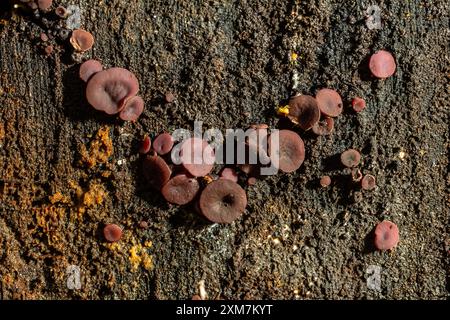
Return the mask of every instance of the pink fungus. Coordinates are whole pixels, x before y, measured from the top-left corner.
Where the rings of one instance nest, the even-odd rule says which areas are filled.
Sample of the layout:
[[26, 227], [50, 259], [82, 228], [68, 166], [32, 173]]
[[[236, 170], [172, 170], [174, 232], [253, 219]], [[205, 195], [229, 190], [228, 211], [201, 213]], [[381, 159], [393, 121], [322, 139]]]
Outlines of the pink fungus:
[[147, 135], [145, 135], [141, 143], [140, 150], [139, 148], [139, 153], [143, 154], [147, 154], [150, 151], [152, 143], [150, 137]]
[[230, 180], [234, 182], [238, 182], [238, 175], [234, 169], [232, 168], [227, 168], [229, 167], [225, 168], [221, 171], [220, 176], [221, 179], [226, 179]]
[[326, 116], [331, 117], [337, 117], [342, 113], [343, 109], [343, 103], [340, 95], [334, 90], [325, 88], [318, 91], [316, 97], [317, 103], [321, 113]]
[[194, 200], [200, 189], [200, 186], [196, 178], [190, 177], [182, 174], [174, 177], [167, 182], [162, 188], [161, 192], [163, 196], [168, 202], [179, 205], [185, 205]]
[[143, 100], [140, 96], [135, 96], [126, 100], [125, 104], [122, 110], [119, 115], [120, 118], [125, 121], [136, 121], [142, 113], [144, 109], [144, 104], [145, 104]]
[[162, 133], [155, 138], [153, 144], [153, 150], [154, 150], [160, 155], [165, 155], [169, 153], [172, 149], [174, 144], [174, 140], [172, 136], [168, 133]]
[[183, 142], [181, 148], [180, 153], [182, 164], [188, 173], [195, 177], [205, 176], [210, 173], [213, 168], [215, 160], [215, 156], [214, 149], [204, 140], [200, 138], [194, 137], [195, 138], [190, 138]]
[[383, 221], [376, 226], [374, 243], [376, 248], [379, 250], [389, 250], [397, 246], [399, 239], [399, 230], [396, 224], [389, 221]]
[[53, 0], [37, 0], [37, 4], [39, 9], [43, 11], [48, 11], [51, 6], [52, 6]]
[[369, 63], [369, 68], [373, 76], [377, 78], [383, 79], [387, 78], [391, 76], [395, 73], [396, 69], [396, 65], [395, 60], [391, 53], [387, 51], [381, 50], [371, 56]]
[[352, 107], [355, 112], [360, 112], [364, 110], [366, 106], [366, 104], [365, 100], [359, 97], [356, 97], [352, 99]]
[[139, 90], [139, 84], [135, 75], [126, 69], [120, 68], [112, 68], [96, 73], [89, 81], [86, 90], [86, 96], [89, 103], [96, 109], [104, 112], [108, 114], [117, 114], [122, 110], [127, 99], [136, 95]]
[[79, 75], [81, 79], [85, 82], [88, 82], [91, 77], [95, 74], [103, 70], [103, 66], [102, 65], [99, 61], [91, 59], [92, 60], [88, 60], [85, 62], [80, 66]]

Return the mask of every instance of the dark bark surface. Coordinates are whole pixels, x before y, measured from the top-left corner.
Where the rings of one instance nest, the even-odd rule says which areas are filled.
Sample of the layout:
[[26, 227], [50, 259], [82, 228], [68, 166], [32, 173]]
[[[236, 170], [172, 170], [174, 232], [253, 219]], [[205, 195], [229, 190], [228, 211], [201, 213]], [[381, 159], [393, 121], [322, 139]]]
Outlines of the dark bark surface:
[[[376, 1], [382, 11], [383, 28], [370, 31], [365, 24], [364, 11], [373, 2], [322, 0], [290, 1], [173, 1], [96, 1], [72, 0], [82, 8], [82, 27], [95, 35], [95, 47], [83, 57], [99, 59], [107, 67], [120, 66], [136, 73], [147, 108], [137, 123], [124, 123], [93, 110], [84, 99], [84, 84], [77, 78], [79, 65], [70, 61], [66, 46], [57, 46], [50, 57], [43, 56], [38, 39], [42, 29], [24, 13], [2, 13], [0, 36], [0, 296], [4, 298], [52, 299], [57, 298], [129, 299], [142, 298], [173, 299], [188, 298], [199, 293], [199, 282], [203, 280], [209, 298], [240, 299], [348, 298], [441, 299], [448, 297], [449, 257], [448, 147], [449, 141], [449, 1]], [[313, 95], [321, 87], [335, 88], [345, 100], [346, 110], [336, 121], [334, 134], [325, 138], [299, 132], [306, 143], [306, 161], [297, 172], [269, 177], [246, 189], [249, 201], [244, 217], [229, 225], [211, 225], [202, 220], [191, 206], [179, 207], [168, 205], [160, 195], [150, 190], [142, 177], [138, 144], [143, 135], [192, 127], [194, 120], [204, 121], [204, 128], [246, 128], [253, 123], [265, 123], [277, 128], [276, 106], [296, 92]], [[362, 171], [377, 176], [377, 189], [360, 194], [336, 162], [336, 156], [350, 147], [362, 151]], [[375, 252], [371, 245], [371, 231], [383, 218], [395, 222], [400, 230], [400, 244], [391, 252]], [[378, 49], [391, 50], [397, 61], [397, 74], [384, 81], [367, 77], [367, 58]], [[105, 244], [101, 234], [104, 223], [117, 223], [125, 229], [123, 239], [116, 245]], [[66, 269], [72, 264], [81, 267], [81, 290], [68, 290]], [[366, 287], [369, 266], [381, 266], [381, 292]], [[96, 145], [100, 147], [94, 155], [107, 156], [107, 161], [88, 168], [83, 145], [93, 153]], [[357, 95], [366, 98], [367, 108], [359, 114], [351, 113], [348, 102]], [[329, 189], [321, 189], [316, 181], [326, 173], [335, 181]], [[171, 91], [178, 97], [174, 104], [163, 104], [163, 94]], [[137, 227], [142, 220], [149, 222], [148, 230]], [[292, 53], [299, 54], [295, 62]]]

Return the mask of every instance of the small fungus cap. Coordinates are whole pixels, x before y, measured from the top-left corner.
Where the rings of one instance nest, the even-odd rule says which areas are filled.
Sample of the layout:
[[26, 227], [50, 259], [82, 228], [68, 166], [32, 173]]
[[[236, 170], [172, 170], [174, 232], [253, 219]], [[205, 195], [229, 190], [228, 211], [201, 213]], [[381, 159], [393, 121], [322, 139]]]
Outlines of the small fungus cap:
[[378, 224], [375, 230], [375, 237], [374, 241], [375, 247], [379, 250], [389, 250], [397, 246], [399, 239], [399, 230], [396, 224], [389, 221], [383, 221]]
[[312, 131], [317, 135], [329, 135], [333, 132], [334, 126], [334, 122], [333, 118], [328, 117], [318, 122], [312, 127]]
[[154, 150], [160, 155], [165, 155], [169, 153], [172, 149], [174, 144], [174, 140], [171, 134], [167, 133], [162, 133], [155, 138], [153, 144], [153, 150]]
[[187, 139], [183, 142], [181, 148], [180, 153], [182, 164], [186, 171], [190, 174], [195, 177], [200, 177], [205, 176], [210, 173], [213, 168], [215, 160], [215, 154], [214, 150], [208, 143], [208, 142], [200, 138], [195, 137]]
[[48, 11], [51, 6], [52, 6], [53, 0], [37, 0], [37, 5], [40, 10], [44, 11]]
[[103, 232], [104, 238], [109, 242], [116, 242], [120, 240], [122, 235], [122, 230], [118, 225], [114, 224], [109, 224], [104, 227]]
[[149, 155], [144, 159], [143, 168], [143, 172], [144, 176], [147, 180], [151, 186], [157, 190], [161, 190], [162, 187], [169, 181], [171, 174], [171, 170], [167, 164], [164, 159], [156, 155]]
[[307, 130], [314, 126], [318, 122], [320, 118], [320, 113], [316, 99], [314, 97], [307, 95], [299, 95], [301, 96], [296, 96], [290, 99], [289, 104], [289, 112], [287, 116], [291, 121], [299, 126], [302, 130]]
[[390, 52], [384, 50], [380, 50], [371, 56], [369, 63], [369, 68], [373, 76], [377, 78], [383, 79], [387, 78], [391, 76], [395, 73], [396, 69], [396, 64], [394, 58]]
[[207, 185], [200, 196], [199, 205], [201, 213], [210, 221], [216, 223], [230, 223], [239, 218], [245, 210], [247, 203], [247, 197], [245, 192], [241, 186], [234, 182], [226, 179], [220, 179], [214, 181]]
[[[272, 133], [270, 137], [268, 142], [269, 152], [273, 165], [277, 168], [284, 172], [289, 173], [294, 171], [298, 169], [302, 164], [305, 158], [305, 149], [303, 141], [298, 134], [293, 131], [289, 130], [280, 130], [280, 131]], [[278, 135], [278, 145], [274, 145], [276, 138], [272, 135]]]
[[119, 115], [120, 118], [125, 121], [136, 121], [142, 113], [144, 109], [145, 104], [143, 100], [140, 96], [136, 96], [126, 99], [124, 106]]
[[96, 73], [89, 81], [86, 90], [86, 97], [89, 103], [96, 109], [104, 112], [108, 114], [118, 114], [122, 109], [127, 99], [136, 95], [139, 90], [139, 84], [135, 75], [126, 69], [120, 68], [112, 68]]
[[361, 157], [360, 153], [356, 150], [352, 149], [348, 149], [341, 154], [341, 163], [346, 167], [350, 168], [355, 167], [360, 163]]
[[343, 104], [341, 96], [334, 90], [325, 88], [318, 91], [316, 97], [317, 103], [321, 113], [326, 116], [331, 117], [337, 117], [342, 113], [343, 109]]
[[75, 29], [72, 33], [72, 35], [70, 39], [70, 42], [73, 48], [78, 52], [84, 52], [91, 49], [95, 41], [93, 36], [90, 32], [80, 29]]
[[91, 59], [86, 61], [80, 66], [79, 75], [81, 79], [85, 82], [88, 82], [91, 77], [95, 74], [103, 70], [103, 66], [102, 65], [99, 61]]
[[193, 200], [199, 192], [200, 186], [196, 178], [191, 177], [181, 174], [174, 177], [167, 182], [162, 188], [161, 192], [163, 196], [168, 202], [179, 205], [183, 205], [187, 204]]

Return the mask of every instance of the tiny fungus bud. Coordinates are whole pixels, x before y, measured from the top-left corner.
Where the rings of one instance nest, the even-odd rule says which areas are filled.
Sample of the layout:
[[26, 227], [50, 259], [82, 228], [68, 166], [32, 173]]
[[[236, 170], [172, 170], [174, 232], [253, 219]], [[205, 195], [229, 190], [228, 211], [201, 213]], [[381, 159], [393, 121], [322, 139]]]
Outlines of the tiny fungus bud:
[[67, 9], [66, 8], [62, 6], [58, 6], [55, 10], [55, 14], [60, 18], [63, 19], [67, 18], [69, 14], [68, 13]]
[[79, 75], [81, 79], [85, 82], [88, 82], [91, 77], [95, 74], [103, 70], [103, 66], [102, 65], [99, 61], [91, 59], [92, 60], [88, 60], [85, 62], [80, 66]]
[[396, 65], [395, 60], [391, 53], [387, 51], [381, 50], [371, 56], [369, 63], [369, 68], [373, 76], [377, 78], [383, 79], [387, 78], [391, 76], [395, 73], [396, 69]]
[[312, 131], [317, 135], [327, 135], [331, 134], [334, 128], [334, 122], [333, 118], [327, 117], [326, 118], [318, 122], [312, 127]]
[[350, 168], [355, 167], [360, 163], [361, 157], [360, 153], [356, 150], [352, 149], [348, 149], [341, 154], [341, 163], [346, 167]]
[[122, 230], [118, 225], [114, 224], [109, 224], [104, 227], [103, 232], [104, 238], [109, 242], [116, 242], [120, 240], [122, 236]]
[[55, 48], [51, 45], [47, 45], [49, 46], [46, 46], [44, 50], [46, 55], [49, 56], [53, 53], [54, 49]]
[[167, 103], [171, 103], [175, 101], [176, 99], [175, 95], [173, 93], [169, 92], [167, 94], [166, 92], [164, 99], [165, 97], [165, 102]]
[[139, 148], [139, 153], [143, 154], [147, 154], [150, 150], [152, 145], [150, 137], [147, 135], [145, 135], [141, 143], [140, 150]]
[[397, 246], [399, 239], [399, 230], [396, 224], [389, 221], [383, 221], [376, 226], [374, 243], [376, 248], [379, 250], [389, 250]]
[[343, 109], [343, 103], [341, 98], [339, 94], [335, 90], [329, 89], [322, 89], [317, 92], [316, 97], [317, 103], [321, 113], [326, 116], [331, 117], [337, 117], [342, 113]]
[[218, 179], [207, 185], [200, 196], [199, 205], [201, 213], [210, 221], [216, 223], [230, 223], [240, 217], [245, 210], [247, 203], [247, 197], [245, 191], [235, 182], [225, 179]]
[[172, 149], [174, 144], [174, 140], [171, 134], [167, 133], [162, 133], [155, 138], [153, 144], [153, 150], [154, 150], [160, 155], [165, 155], [169, 153]]
[[199, 183], [196, 178], [190, 177], [183, 174], [181, 174], [174, 177], [167, 182], [163, 187], [161, 191], [162, 195], [168, 202], [179, 205], [184, 205], [190, 202], [195, 198], [199, 191], [200, 187]]
[[92, 48], [92, 47], [94, 43], [94, 38], [92, 34], [84, 30], [80, 29], [77, 29], [72, 32], [72, 35], [70, 39], [70, 42], [72, 46], [76, 51], [80, 52], [84, 52]]
[[250, 186], [254, 186], [256, 184], [257, 180], [255, 177], [249, 177], [247, 180], [247, 185]]
[[364, 176], [361, 181], [361, 186], [363, 190], [371, 190], [375, 189], [376, 185], [376, 178], [372, 175], [368, 174]]
[[326, 187], [328, 187], [331, 183], [331, 178], [327, 175], [325, 176], [323, 176], [320, 180], [320, 185], [325, 188]]
[[49, 38], [46, 33], [41, 33], [40, 36], [41, 41], [46, 42], [50, 39]]
[[48, 9], [52, 6], [53, 0], [37, 0], [37, 5], [40, 10], [44, 11], [48, 11]]
[[352, 107], [355, 112], [360, 112], [364, 110], [366, 106], [366, 103], [364, 99], [357, 97], [356, 97], [352, 99]]

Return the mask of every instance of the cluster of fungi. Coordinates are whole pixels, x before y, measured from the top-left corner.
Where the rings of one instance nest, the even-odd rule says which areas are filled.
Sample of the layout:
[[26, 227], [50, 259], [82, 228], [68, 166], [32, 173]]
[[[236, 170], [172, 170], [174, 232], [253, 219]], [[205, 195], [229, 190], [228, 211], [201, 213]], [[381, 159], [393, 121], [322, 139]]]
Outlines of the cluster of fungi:
[[[207, 141], [197, 137], [192, 137], [181, 142], [180, 150], [181, 164], [176, 165], [171, 162], [170, 155], [175, 142], [171, 134], [165, 132], [156, 136], [153, 140], [148, 136], [144, 137], [139, 151], [143, 156], [143, 173], [150, 186], [161, 193], [167, 202], [176, 205], [186, 205], [191, 203], [202, 216], [213, 223], [231, 223], [243, 214], [247, 205], [247, 195], [240, 182], [245, 181], [248, 186], [254, 185], [259, 177], [262, 164], [243, 163], [233, 167], [227, 166], [221, 169], [219, 176], [213, 175], [215, 151]], [[136, 121], [143, 112], [145, 101], [138, 95], [139, 85], [137, 77], [128, 70], [116, 67], [105, 69], [99, 61], [90, 59], [82, 63], [79, 70], [80, 79], [86, 82], [86, 99], [92, 107], [109, 115], [116, 115], [124, 121]], [[331, 135], [334, 129], [334, 119], [343, 113], [344, 106], [341, 96], [333, 89], [324, 88], [316, 92], [315, 97], [303, 94], [292, 97], [287, 105], [277, 109], [278, 116], [287, 118], [294, 126], [302, 131], [310, 130], [317, 135]], [[276, 168], [285, 173], [292, 173], [300, 167], [305, 159], [305, 150], [304, 143], [298, 133], [293, 130], [284, 129], [278, 131], [277, 161]], [[60, 41], [66, 41], [79, 56], [90, 49], [94, 44], [94, 38], [91, 33], [81, 29], [70, 30], [62, 28], [56, 23], [50, 24], [54, 28], [39, 36], [44, 43], [55, 37]], [[363, 190], [373, 190], [376, 186], [376, 178], [369, 174], [363, 176], [358, 166], [362, 157], [357, 150], [349, 149], [340, 154], [343, 167], [350, 168], [353, 181], [358, 182]], [[66, 19], [69, 14], [64, 6], [57, 6], [54, 10], [52, 0], [20, 0], [19, 4], [30, 7], [34, 16], [49, 24], [49, 15], [58, 19]], [[371, 56], [368, 66], [373, 77], [383, 79], [390, 77], [395, 73], [396, 67], [395, 59], [388, 51], [380, 50]], [[388, 250], [394, 248], [399, 240], [399, 232], [397, 226], [389, 221], [384, 221], [376, 226], [374, 244], [378, 250]], [[268, 150], [261, 150], [260, 143], [250, 140], [245, 142], [247, 151], [257, 153], [258, 157], [271, 160], [271, 138], [264, 136]], [[109, 224], [103, 229], [105, 240], [112, 242], [119, 241], [123, 231], [117, 224]], [[354, 97], [350, 105], [356, 113], [363, 111], [367, 105], [362, 97]], [[323, 176], [320, 180], [321, 187], [329, 187], [332, 183], [331, 177]], [[263, 124], [255, 124], [250, 127], [255, 130], [267, 133], [268, 126]], [[171, 94], [165, 96], [167, 104], [173, 102], [175, 96]], [[53, 47], [49, 44], [44, 51], [48, 56], [52, 53]]]

